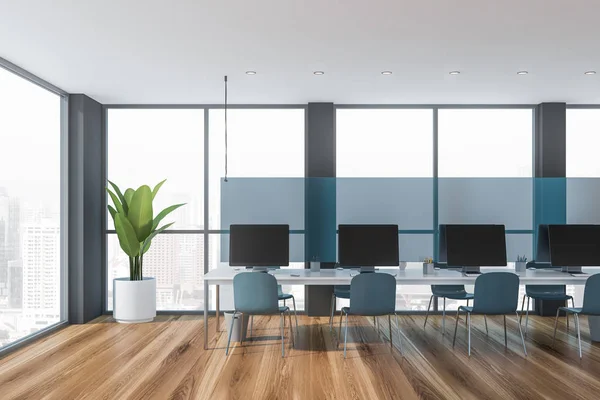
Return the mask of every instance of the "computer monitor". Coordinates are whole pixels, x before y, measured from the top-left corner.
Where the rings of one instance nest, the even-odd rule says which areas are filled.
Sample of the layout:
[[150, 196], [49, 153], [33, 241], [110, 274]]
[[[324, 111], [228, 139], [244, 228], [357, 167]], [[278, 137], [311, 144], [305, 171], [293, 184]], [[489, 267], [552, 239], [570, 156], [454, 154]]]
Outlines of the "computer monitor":
[[399, 266], [398, 225], [339, 225], [338, 246], [338, 260], [341, 266], [346, 267], [359, 267], [363, 270], [371, 269], [376, 266]]
[[445, 225], [447, 265], [451, 267], [461, 267], [466, 270], [471, 271], [478, 271], [480, 266], [507, 266], [505, 225]]
[[244, 266], [248, 268], [259, 267], [268, 267], [289, 266], [289, 225], [236, 225], [230, 225], [229, 254], [229, 266]]
[[538, 226], [536, 252], [535, 263], [550, 263], [549, 237], [548, 225], [542, 224]]
[[600, 266], [600, 225], [548, 225], [549, 236], [550, 260], [552, 265], [561, 267], [568, 272], [574, 272], [581, 271], [581, 266]]

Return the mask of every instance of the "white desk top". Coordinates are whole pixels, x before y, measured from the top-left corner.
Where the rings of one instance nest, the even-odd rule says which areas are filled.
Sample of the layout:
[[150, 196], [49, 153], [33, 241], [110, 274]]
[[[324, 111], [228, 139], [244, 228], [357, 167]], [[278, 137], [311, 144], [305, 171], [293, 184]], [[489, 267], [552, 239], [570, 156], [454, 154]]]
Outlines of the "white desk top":
[[[312, 272], [308, 269], [289, 269], [285, 268], [268, 272], [277, 278], [278, 284], [295, 285], [349, 285], [351, 280], [358, 272], [350, 270], [323, 269], [319, 272]], [[445, 284], [474, 285], [476, 277], [465, 277], [460, 271], [444, 270], [437, 270], [432, 274], [423, 274], [422, 268], [411, 268], [401, 271], [397, 268], [379, 269], [376, 273], [384, 273], [395, 274], [396, 280], [399, 285], [430, 285]], [[573, 276], [569, 274], [554, 270], [528, 270], [519, 274], [521, 284], [536, 285], [583, 285], [590, 274], [600, 273], [600, 268], [582, 268], [587, 275]], [[204, 277], [205, 282], [214, 285], [223, 285], [232, 284], [233, 278], [237, 273], [246, 271], [242, 268], [225, 267], [209, 271]], [[511, 268], [481, 268], [482, 273], [495, 271], [506, 272], [516, 272]]]

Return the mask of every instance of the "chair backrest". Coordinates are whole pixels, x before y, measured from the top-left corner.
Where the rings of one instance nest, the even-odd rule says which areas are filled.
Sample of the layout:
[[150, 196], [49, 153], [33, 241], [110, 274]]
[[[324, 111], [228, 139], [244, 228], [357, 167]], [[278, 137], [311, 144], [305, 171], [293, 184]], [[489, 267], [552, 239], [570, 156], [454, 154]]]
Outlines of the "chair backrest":
[[251, 314], [277, 314], [279, 311], [277, 282], [276, 278], [267, 273], [255, 272], [243, 272], [234, 276], [233, 282], [235, 311]]
[[600, 315], [600, 274], [594, 274], [589, 277], [586, 281], [584, 292], [582, 311], [583, 314], [594, 315]]
[[495, 314], [499, 315], [508, 314], [512, 314], [516, 312], [518, 304], [519, 278], [516, 274], [508, 272], [492, 272], [488, 273], [484, 273], [477, 277], [475, 284], [474, 293], [473, 312], [480, 314]]
[[390, 274], [384, 273], [364, 273], [356, 276], [352, 279], [350, 287], [350, 313], [358, 315], [371, 316], [385, 315], [394, 313], [396, 304], [396, 278]]

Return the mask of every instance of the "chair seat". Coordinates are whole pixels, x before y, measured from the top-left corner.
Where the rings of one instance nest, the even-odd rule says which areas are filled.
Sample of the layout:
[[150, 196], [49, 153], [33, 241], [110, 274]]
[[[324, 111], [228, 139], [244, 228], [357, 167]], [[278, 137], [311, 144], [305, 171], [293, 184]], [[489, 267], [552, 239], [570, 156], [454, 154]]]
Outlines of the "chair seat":
[[472, 306], [466, 307], [468, 306], [461, 306], [460, 305], [459, 310], [463, 310], [469, 313], [472, 313], [473, 312], [473, 308]]
[[[251, 315], [271, 315], [276, 314], [272, 311], [268, 312], [266, 312], [259, 310], [237, 310], [237, 312], [246, 313], [244, 314]], [[285, 306], [280, 306], [282, 307], [278, 307], [278, 313], [281, 313], [286, 312], [290, 310], [289, 307]]]
[[282, 293], [278, 294], [278, 300], [285, 300], [290, 299], [294, 297], [292, 294], [287, 293]]
[[574, 308], [564, 307], [560, 307], [560, 310], [566, 311], [571, 313], [580, 314], [582, 312], [582, 308]]
[[457, 292], [446, 293], [441, 292], [437, 293], [433, 294], [437, 297], [443, 297], [454, 300], [469, 300], [474, 299], [474, 294], [465, 292], [461, 293]]
[[556, 294], [550, 293], [536, 293], [532, 295], [528, 294], [528, 297], [538, 300], [558, 300], [556, 301], [564, 300], [568, 300], [572, 299], [572, 296], [564, 294], [554, 293]]

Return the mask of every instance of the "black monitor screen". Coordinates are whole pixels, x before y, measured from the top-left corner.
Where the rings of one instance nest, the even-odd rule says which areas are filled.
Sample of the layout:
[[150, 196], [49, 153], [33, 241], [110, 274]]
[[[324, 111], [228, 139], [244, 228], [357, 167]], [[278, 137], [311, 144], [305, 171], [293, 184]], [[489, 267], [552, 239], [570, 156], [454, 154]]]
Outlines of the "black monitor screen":
[[398, 225], [339, 225], [338, 250], [338, 261], [343, 266], [367, 267], [376, 266], [399, 266]]
[[600, 266], [600, 225], [549, 225], [550, 260], [553, 266], [569, 267], [588, 266]]
[[541, 263], [550, 263], [549, 236], [548, 225], [539, 225], [538, 230], [537, 242], [536, 255], [535, 261]]
[[507, 266], [505, 225], [446, 225], [445, 231], [446, 235], [446, 244], [447, 262], [448, 266], [465, 267], [488, 266]]
[[229, 242], [230, 246], [229, 255], [229, 265], [232, 266], [262, 267], [269, 266], [289, 266], [289, 225], [231, 225]]

